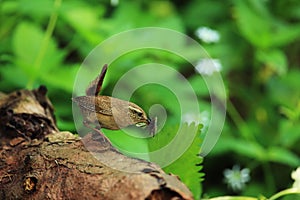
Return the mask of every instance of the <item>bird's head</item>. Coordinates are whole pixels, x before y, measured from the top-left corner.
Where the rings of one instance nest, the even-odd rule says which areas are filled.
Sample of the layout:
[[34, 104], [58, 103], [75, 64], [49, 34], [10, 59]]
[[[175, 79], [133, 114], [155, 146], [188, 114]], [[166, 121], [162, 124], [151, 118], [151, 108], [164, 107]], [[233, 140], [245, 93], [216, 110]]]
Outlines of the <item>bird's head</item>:
[[143, 109], [138, 106], [135, 104], [130, 102], [129, 107], [129, 113], [130, 117], [134, 124], [138, 127], [144, 127], [150, 124], [150, 120], [147, 116]]

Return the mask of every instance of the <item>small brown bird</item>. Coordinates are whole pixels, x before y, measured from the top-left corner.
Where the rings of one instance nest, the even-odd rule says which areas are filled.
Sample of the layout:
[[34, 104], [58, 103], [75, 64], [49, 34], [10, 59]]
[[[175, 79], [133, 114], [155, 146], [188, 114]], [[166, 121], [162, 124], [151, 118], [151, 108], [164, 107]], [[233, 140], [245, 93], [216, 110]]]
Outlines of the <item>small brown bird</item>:
[[74, 98], [73, 101], [77, 103], [81, 110], [83, 114], [85, 119], [85, 123], [94, 123], [99, 122], [100, 127], [112, 130], [117, 130], [121, 128], [124, 128], [130, 125], [135, 125], [139, 127], [143, 127], [149, 124], [150, 122], [142, 108], [133, 103], [108, 96], [80, 96]]
[[[104, 66], [101, 73], [94, 81], [92, 81], [86, 90], [86, 96], [79, 96], [72, 99], [79, 107], [83, 115], [84, 121], [84, 125], [102, 134], [99, 130], [100, 128], [104, 128], [112, 130], [116, 130], [132, 125], [139, 127], [144, 127], [150, 124], [150, 120], [151, 121], [141, 107], [131, 102], [126, 101], [108, 96], [104, 96], [98, 95], [101, 89], [102, 83], [107, 70], [107, 65]], [[97, 124], [97, 121], [100, 127], [94, 128], [89, 125], [92, 123]]]

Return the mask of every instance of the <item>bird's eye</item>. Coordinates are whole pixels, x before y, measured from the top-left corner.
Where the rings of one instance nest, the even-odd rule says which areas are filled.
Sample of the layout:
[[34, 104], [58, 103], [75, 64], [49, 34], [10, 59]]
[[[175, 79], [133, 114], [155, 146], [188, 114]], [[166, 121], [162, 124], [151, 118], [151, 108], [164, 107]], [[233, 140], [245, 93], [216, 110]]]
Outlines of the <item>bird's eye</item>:
[[139, 110], [136, 108], [129, 106], [131, 107], [129, 107], [131, 111], [139, 117], [142, 117], [143, 115], [143, 113]]

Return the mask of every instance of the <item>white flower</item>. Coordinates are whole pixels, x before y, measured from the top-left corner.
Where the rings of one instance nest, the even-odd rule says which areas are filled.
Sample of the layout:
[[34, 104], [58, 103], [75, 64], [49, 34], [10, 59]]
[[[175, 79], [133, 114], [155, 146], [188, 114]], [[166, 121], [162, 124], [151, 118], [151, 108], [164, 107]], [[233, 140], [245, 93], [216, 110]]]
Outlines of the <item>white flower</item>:
[[225, 181], [230, 188], [232, 188], [233, 191], [241, 191], [245, 186], [247, 181], [248, 182], [250, 179], [250, 170], [247, 168], [240, 170], [240, 166], [236, 165], [234, 165], [232, 169], [225, 169], [224, 171]]
[[187, 125], [192, 125], [190, 124], [195, 123], [195, 125], [199, 125], [200, 123], [200, 116], [199, 114], [191, 113], [187, 113], [183, 115], [182, 118], [182, 122], [185, 122], [189, 124]]
[[300, 190], [300, 168], [299, 166], [296, 170], [291, 173], [292, 180], [293, 178], [295, 181], [293, 185], [293, 188], [296, 188]]
[[117, 6], [119, 4], [119, 0], [112, 0], [110, 1], [112, 6]]
[[215, 72], [220, 72], [222, 68], [222, 67], [221, 63], [219, 59], [212, 59], [204, 58], [197, 63], [195, 68], [197, 72], [201, 74], [202, 75], [211, 75]]
[[219, 33], [218, 32], [207, 27], [201, 27], [199, 28], [195, 31], [195, 35], [204, 42], [207, 43], [214, 43], [219, 41], [220, 37]]
[[209, 122], [209, 113], [206, 111], [204, 111], [199, 114], [193, 113], [187, 113], [182, 116], [182, 122], [184, 122], [188, 123], [188, 125], [192, 124], [194, 122], [196, 126], [200, 124], [200, 123], [204, 125], [204, 126], [208, 126]]

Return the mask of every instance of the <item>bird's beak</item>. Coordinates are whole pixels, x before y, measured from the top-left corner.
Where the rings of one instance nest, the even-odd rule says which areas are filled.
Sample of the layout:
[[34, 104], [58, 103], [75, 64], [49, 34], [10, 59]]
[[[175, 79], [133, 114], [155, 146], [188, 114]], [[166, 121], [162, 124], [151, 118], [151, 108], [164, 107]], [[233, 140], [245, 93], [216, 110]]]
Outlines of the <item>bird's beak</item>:
[[151, 121], [150, 119], [146, 119], [146, 122], [141, 122], [134, 124], [138, 127], [145, 127], [149, 125]]
[[151, 123], [151, 119], [148, 118], [146, 121], [147, 121], [147, 125], [149, 125]]
[[145, 127], [147, 124], [145, 122], [142, 122], [134, 124], [138, 127]]

